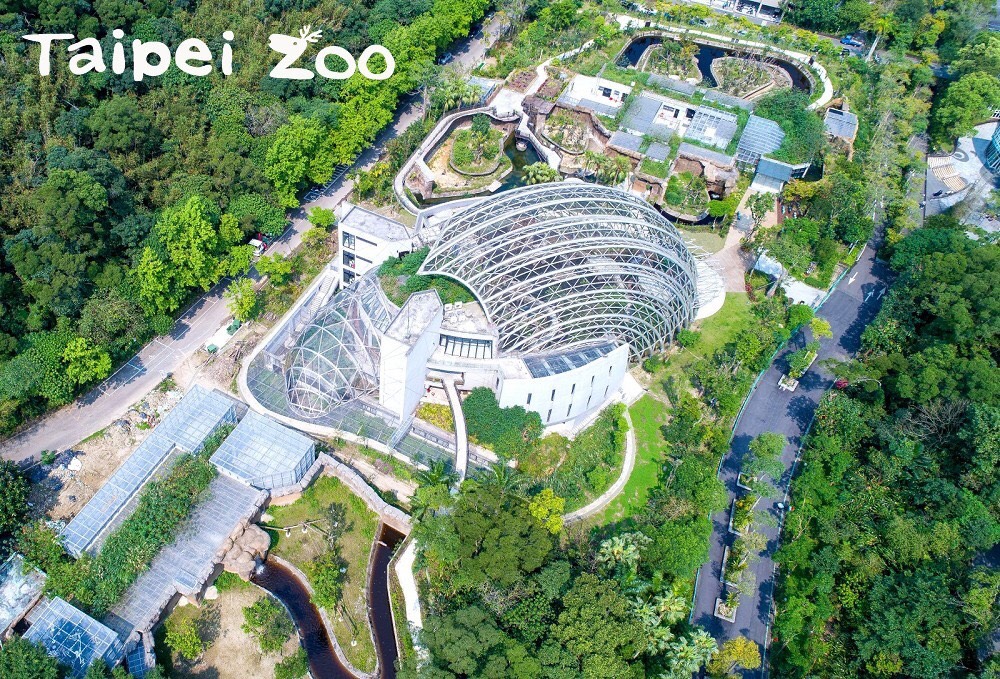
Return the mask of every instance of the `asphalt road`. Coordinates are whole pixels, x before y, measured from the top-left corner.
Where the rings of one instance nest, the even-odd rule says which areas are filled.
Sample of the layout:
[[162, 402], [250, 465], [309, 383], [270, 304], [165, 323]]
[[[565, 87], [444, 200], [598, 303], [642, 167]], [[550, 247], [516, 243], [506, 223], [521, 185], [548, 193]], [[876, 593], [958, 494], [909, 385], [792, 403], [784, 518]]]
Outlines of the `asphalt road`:
[[[855, 266], [840, 282], [818, 311], [818, 315], [830, 322], [834, 338], [823, 339], [817, 360], [794, 392], [781, 391], [777, 385], [779, 376], [787, 371], [787, 355], [805, 345], [808, 340], [802, 333], [797, 334], [773, 362], [750, 397], [736, 426], [730, 452], [724, 461], [720, 474], [731, 500], [737, 496], [736, 478], [750, 441], [760, 433], [775, 432], [785, 435], [789, 442], [781, 456], [786, 470], [779, 485], [782, 490], [787, 490], [802, 438], [809, 428], [821, 396], [832, 386], [833, 379], [819, 364], [827, 358], [842, 360], [856, 353], [860, 346], [861, 333], [877, 313], [887, 286], [890, 272], [886, 264], [876, 259], [870, 246]], [[715, 601], [722, 591], [721, 570], [725, 545], [731, 545], [734, 537], [728, 530], [729, 509], [712, 516], [713, 530], [709, 562], [701, 568], [697, 587], [692, 622], [706, 628], [720, 643], [737, 636], [743, 636], [753, 640], [766, 650], [769, 642], [770, 615], [775, 579], [775, 565], [771, 558], [778, 545], [779, 523], [782, 517], [778, 505], [783, 498], [761, 499], [757, 509], [770, 515], [772, 525], [761, 528], [768, 540], [764, 554], [751, 567], [757, 579], [757, 590], [754, 597], [744, 597], [738, 609], [735, 624], [714, 617]], [[767, 663], [759, 670], [745, 673], [745, 677], [765, 677]]]
[[[232, 317], [223, 298], [229, 280], [219, 283], [200, 298], [179, 318], [170, 334], [153, 340], [107, 380], [73, 403], [28, 425], [16, 434], [0, 443], [0, 457], [16, 461], [37, 458], [43, 450], [63, 451], [114, 422], [133, 404], [150, 391], [168, 374], [174, 373], [196, 354], [219, 328], [227, 325]], [[290, 214], [291, 226], [268, 252], [289, 254], [299, 245], [303, 233], [311, 227], [304, 215], [314, 206], [333, 208], [345, 199], [354, 187], [345, 175], [314, 200], [306, 202]], [[400, 134], [421, 115], [416, 96], [402, 102], [392, 125], [383, 130], [374, 144], [360, 156], [351, 169], [368, 168], [377, 161], [386, 142]], [[453, 57], [450, 67], [468, 70], [480, 63], [493, 40], [490, 36], [492, 23], [488, 22], [475, 36], [460, 42], [452, 50]], [[256, 271], [251, 271], [251, 277], [257, 278]]]

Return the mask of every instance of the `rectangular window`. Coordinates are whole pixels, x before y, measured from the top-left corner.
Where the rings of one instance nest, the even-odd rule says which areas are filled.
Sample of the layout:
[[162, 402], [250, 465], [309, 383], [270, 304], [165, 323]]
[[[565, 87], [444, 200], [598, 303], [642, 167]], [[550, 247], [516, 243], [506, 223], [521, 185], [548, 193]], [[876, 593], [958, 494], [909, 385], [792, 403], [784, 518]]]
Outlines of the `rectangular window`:
[[355, 269], [355, 257], [352, 253], [344, 252], [343, 257], [343, 263], [346, 268]]
[[549, 408], [546, 418], [546, 422], [549, 422], [551, 419], [552, 414], [552, 410], [550, 409]]
[[571, 413], [572, 405], [571, 403], [569, 407], [568, 407], [566, 415], [569, 417]]
[[356, 249], [355, 235], [350, 233], [345, 232], [343, 235], [343, 244], [345, 248], [350, 249]]
[[575, 383], [574, 383], [571, 388], [571, 395], [575, 394], [575, 387], [576, 387]]
[[532, 394], [528, 392], [526, 404], [527, 403], [529, 405], [531, 404]]
[[593, 388], [595, 379], [595, 376], [592, 376], [591, 381], [591, 388]]
[[556, 391], [554, 388], [551, 393], [551, 399], [549, 399], [554, 401], [556, 393]]
[[587, 401], [587, 406], [586, 406], [588, 409], [591, 403], [592, 395], [593, 394], [589, 395]]
[[609, 386], [606, 386], [604, 393], [604, 397], [607, 398]]

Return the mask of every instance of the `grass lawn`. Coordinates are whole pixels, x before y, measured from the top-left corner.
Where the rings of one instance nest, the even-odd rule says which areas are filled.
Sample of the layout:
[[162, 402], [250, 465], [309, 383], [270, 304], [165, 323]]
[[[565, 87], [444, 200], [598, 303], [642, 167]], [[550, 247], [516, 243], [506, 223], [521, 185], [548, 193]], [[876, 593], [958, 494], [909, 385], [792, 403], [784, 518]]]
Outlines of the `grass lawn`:
[[657, 485], [664, 448], [664, 440], [659, 428], [667, 422], [667, 405], [649, 395], [645, 395], [630, 408], [629, 412], [635, 431], [637, 450], [635, 466], [626, 485], [619, 496], [610, 503], [603, 514], [595, 516], [595, 522], [606, 524], [621, 520], [640, 510], [646, 503], [649, 491]]
[[685, 240], [689, 241], [702, 248], [709, 253], [715, 253], [721, 250], [725, 243], [725, 238], [719, 235], [717, 232], [700, 230], [698, 231], [690, 231], [682, 228], [678, 228]]
[[[348, 564], [340, 604], [337, 610], [327, 611], [339, 644], [351, 664], [362, 672], [371, 672], [375, 667], [376, 657], [368, 621], [366, 595], [368, 563], [378, 524], [377, 515], [369, 510], [364, 501], [336, 478], [324, 476], [317, 479], [295, 503], [282, 507], [272, 507], [268, 511], [275, 518], [266, 525], [274, 527], [294, 526], [303, 522], [318, 520], [317, 528], [328, 531], [327, 508], [335, 502], [345, 507], [348, 527], [339, 541], [341, 555]], [[295, 564], [302, 571], [308, 573], [310, 563], [327, 550], [326, 535], [316, 530], [309, 530], [304, 534], [300, 528], [294, 528], [288, 538], [283, 531], [270, 530], [273, 553]], [[350, 645], [356, 639], [357, 645]]]
[[721, 310], [705, 320], [695, 324], [694, 329], [700, 332], [699, 340], [690, 348], [677, 350], [668, 357], [664, 364], [653, 376], [650, 389], [660, 395], [666, 397], [667, 393], [664, 385], [673, 380], [678, 387], [688, 388], [690, 384], [685, 371], [696, 362], [710, 357], [719, 349], [732, 340], [738, 330], [751, 320], [751, 306], [746, 293], [726, 293], [726, 300]]

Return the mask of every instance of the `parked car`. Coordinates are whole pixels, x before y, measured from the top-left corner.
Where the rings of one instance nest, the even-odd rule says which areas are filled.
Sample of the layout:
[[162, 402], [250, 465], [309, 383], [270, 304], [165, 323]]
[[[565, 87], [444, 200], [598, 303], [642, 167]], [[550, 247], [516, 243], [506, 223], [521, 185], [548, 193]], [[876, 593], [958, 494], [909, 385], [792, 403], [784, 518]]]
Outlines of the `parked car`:
[[856, 47], [862, 47], [865, 45], [862, 41], [850, 34], [849, 34], [840, 40], [841, 44]]
[[445, 65], [449, 63], [453, 60], [453, 56], [451, 52], [447, 52], [442, 55], [438, 62], [440, 66], [441, 65]]

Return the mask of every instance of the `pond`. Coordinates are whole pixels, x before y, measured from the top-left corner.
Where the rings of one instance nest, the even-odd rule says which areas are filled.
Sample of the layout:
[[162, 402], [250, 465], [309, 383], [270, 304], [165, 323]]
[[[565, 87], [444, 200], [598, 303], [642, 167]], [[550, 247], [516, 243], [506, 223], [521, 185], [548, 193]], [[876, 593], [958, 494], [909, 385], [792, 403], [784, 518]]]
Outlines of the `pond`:
[[[696, 57], [698, 69], [704, 82], [709, 88], [719, 86], [711, 71], [711, 64], [715, 59], [726, 56], [742, 56], [739, 52], [735, 50], [695, 42], [699, 47]], [[618, 65], [624, 67], [636, 67], [645, 52], [650, 46], [662, 44], [663, 40], [661, 36], [644, 36], [635, 39], [626, 47], [618, 61]], [[790, 62], [776, 57], [770, 57], [774, 64], [788, 73], [794, 89], [807, 91], [811, 91], [811, 84], [802, 71], [796, 66]]]
[[[539, 155], [531, 143], [525, 140], [526, 148], [523, 152], [516, 149], [516, 143], [513, 136], [508, 142], [505, 148], [505, 154], [512, 162], [512, 171], [501, 180], [500, 186], [494, 194], [524, 185], [524, 168], [541, 160]], [[451, 201], [474, 196], [453, 196], [422, 199], [415, 195], [416, 203], [421, 207], [425, 207], [442, 204]], [[484, 197], [491, 194], [487, 192], [475, 195]]]
[[[313, 679], [354, 679], [354, 675], [340, 662], [325, 628], [319, 611], [311, 601], [306, 587], [292, 571], [272, 559], [268, 559], [253, 577], [252, 581], [282, 601], [292, 617], [309, 660], [310, 671]], [[390, 606], [387, 578], [387, 568], [395, 548], [405, 536], [384, 524], [374, 549], [369, 586], [369, 610], [379, 661], [379, 676], [385, 679], [394, 679], [396, 660], [398, 656]]]

